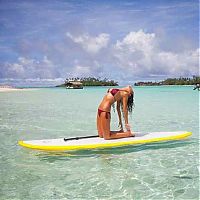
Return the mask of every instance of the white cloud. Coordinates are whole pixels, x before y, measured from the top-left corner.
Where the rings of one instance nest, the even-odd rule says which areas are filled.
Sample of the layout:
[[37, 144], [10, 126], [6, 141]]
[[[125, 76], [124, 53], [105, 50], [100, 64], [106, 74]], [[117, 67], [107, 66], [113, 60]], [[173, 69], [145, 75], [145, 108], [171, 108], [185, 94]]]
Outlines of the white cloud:
[[[199, 74], [199, 49], [182, 50], [181, 52], [173, 51], [175, 52], [163, 50], [159, 43], [161, 39], [154, 33], [148, 33], [141, 30], [129, 33], [120, 40], [109, 43], [110, 36], [104, 33], [100, 34], [96, 37], [91, 37], [86, 34], [76, 37], [72, 36], [69, 32], [67, 35], [73, 42], [68, 45], [62, 43], [61, 47], [64, 47], [62, 52], [58, 51], [58, 48], [49, 48], [50, 50], [42, 58], [37, 60], [26, 56], [19, 57], [17, 61], [13, 63], [1, 63], [0, 78], [18, 78], [29, 79], [33, 78], [46, 79], [54, 79], [58, 77], [63, 77], [63, 78], [75, 76], [81, 77], [86, 76], [101, 76], [115, 79], [120, 82], [121, 79], [128, 81], [143, 78], [152, 78], [158, 79], [168, 77], [190, 76]], [[60, 43], [58, 43], [56, 47], [60, 47]], [[79, 45], [83, 48], [77, 48]], [[180, 44], [176, 43], [174, 46]]]
[[67, 72], [67, 76], [72, 77], [78, 77], [76, 76], [80, 77], [95, 76], [97, 75], [100, 70], [101, 72], [101, 68], [98, 62], [96, 61], [92, 62], [89, 64], [82, 64], [77, 61], [72, 68], [72, 69], [68, 74]]
[[67, 32], [66, 35], [68, 37], [74, 42], [81, 45], [83, 49], [89, 53], [95, 54], [96, 53], [97, 53], [103, 48], [107, 47], [109, 40], [110, 37], [109, 34], [103, 33], [100, 34], [96, 37], [92, 37], [87, 34], [82, 35], [77, 37], [73, 36], [71, 33]]
[[72, 74], [75, 76], [88, 76], [91, 72], [92, 68], [91, 70], [91, 67], [87, 66], [75, 65], [77, 66], [74, 66]]
[[117, 49], [125, 49], [129, 51], [129, 52], [142, 51], [145, 53], [151, 53], [153, 46], [154, 48], [155, 42], [155, 34], [153, 33], [149, 34], [148, 32], [147, 34], [142, 31], [144, 30], [140, 30], [137, 32], [130, 32], [127, 36], [126, 35], [122, 41], [117, 40], [115, 47]]
[[24, 71], [24, 69], [23, 65], [16, 63], [15, 62], [12, 66], [12, 71], [15, 73], [23, 75]]
[[9, 77], [14, 78], [25, 78], [23, 79], [30, 78], [50, 78], [50, 79], [55, 77], [55, 72], [56, 68], [52, 62], [45, 56], [44, 56], [42, 60], [30, 59], [29, 59], [25, 57], [19, 57], [17, 62], [15, 63], [5, 63], [4, 70], [4, 77], [10, 78]]
[[177, 53], [164, 51], [159, 48], [159, 44], [157, 43], [158, 39], [154, 33], [146, 33], [142, 30], [135, 32], [131, 32], [120, 41], [118, 40], [113, 47], [113, 53], [115, 58], [116, 58], [115, 62], [118, 67], [122, 69], [127, 73], [137, 76], [146, 76], [146, 77], [154, 75], [163, 76], [161, 75], [172, 76], [190, 76], [198, 73], [199, 68], [198, 65], [199, 50], [187, 51], [183, 53]]

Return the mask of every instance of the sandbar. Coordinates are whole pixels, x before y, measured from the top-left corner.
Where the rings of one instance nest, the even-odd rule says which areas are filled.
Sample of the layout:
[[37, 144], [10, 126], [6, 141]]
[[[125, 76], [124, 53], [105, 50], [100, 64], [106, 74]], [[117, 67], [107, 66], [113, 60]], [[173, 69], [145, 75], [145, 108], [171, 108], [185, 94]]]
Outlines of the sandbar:
[[0, 92], [6, 92], [19, 91], [26, 91], [33, 90], [35, 89], [23, 88], [5, 88], [7, 87], [3, 88], [5, 87], [0, 87]]

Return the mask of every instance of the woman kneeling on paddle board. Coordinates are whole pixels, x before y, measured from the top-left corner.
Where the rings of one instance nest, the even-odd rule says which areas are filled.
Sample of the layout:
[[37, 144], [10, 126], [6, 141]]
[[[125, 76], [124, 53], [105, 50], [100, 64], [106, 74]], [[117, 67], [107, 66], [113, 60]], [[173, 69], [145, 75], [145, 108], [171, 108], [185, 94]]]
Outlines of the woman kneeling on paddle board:
[[[108, 90], [107, 94], [104, 97], [98, 108], [97, 119], [97, 128], [99, 137], [103, 137], [105, 139], [114, 139], [128, 137], [135, 136], [133, 135], [135, 134], [131, 133], [130, 126], [128, 123], [128, 112], [132, 112], [133, 102], [133, 90], [131, 86], [126, 86], [128, 87], [118, 89], [114, 88]], [[110, 117], [111, 119], [110, 113], [111, 107], [116, 101], [117, 103], [117, 107], [116, 105], [119, 121], [119, 123], [120, 131], [110, 131]], [[123, 131], [123, 128], [121, 116], [120, 105], [121, 105], [123, 112], [125, 124], [126, 132]]]

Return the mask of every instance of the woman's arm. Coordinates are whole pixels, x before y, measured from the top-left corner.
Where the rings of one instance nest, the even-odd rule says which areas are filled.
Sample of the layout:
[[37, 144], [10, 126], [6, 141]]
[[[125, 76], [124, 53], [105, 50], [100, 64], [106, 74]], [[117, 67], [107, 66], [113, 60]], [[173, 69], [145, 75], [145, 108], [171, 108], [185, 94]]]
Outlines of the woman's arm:
[[116, 107], [118, 115], [119, 122], [119, 126], [122, 131], [123, 129], [123, 128], [121, 116], [120, 103], [120, 101], [117, 101], [117, 106]]
[[127, 105], [128, 97], [126, 96], [124, 96], [122, 102], [123, 100], [123, 109], [125, 124], [125, 128], [126, 126], [127, 131], [130, 131], [130, 125], [128, 123], [128, 112]]

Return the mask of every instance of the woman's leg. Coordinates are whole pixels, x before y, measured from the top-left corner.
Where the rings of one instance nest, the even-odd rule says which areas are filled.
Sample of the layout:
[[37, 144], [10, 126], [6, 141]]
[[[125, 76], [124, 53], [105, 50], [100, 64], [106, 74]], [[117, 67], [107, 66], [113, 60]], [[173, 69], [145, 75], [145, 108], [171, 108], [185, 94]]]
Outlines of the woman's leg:
[[[104, 139], [108, 140], [111, 139], [115, 139], [129, 137], [134, 136], [134, 134], [129, 131], [125, 132], [119, 131], [110, 131], [110, 114], [103, 112], [105, 113], [101, 113], [100, 119], [101, 118], [100, 124], [101, 122], [102, 131]], [[106, 119], [106, 115], [108, 116]]]
[[98, 113], [97, 114], [97, 128], [99, 137], [101, 137], [102, 139], [103, 135], [103, 134], [101, 126], [101, 119]]
[[99, 118], [100, 120], [100, 129], [102, 134], [103, 132], [102, 136], [103, 134], [104, 139], [108, 140], [111, 139], [115, 139], [129, 137], [134, 136], [134, 134], [129, 131], [125, 132], [119, 131], [110, 131], [110, 114], [106, 113], [107, 112], [103, 112], [103, 114], [102, 112]]
[[101, 119], [100, 124], [104, 139], [110, 139], [110, 134], [111, 136], [110, 129], [110, 113], [104, 112], [102, 112], [100, 118]]

